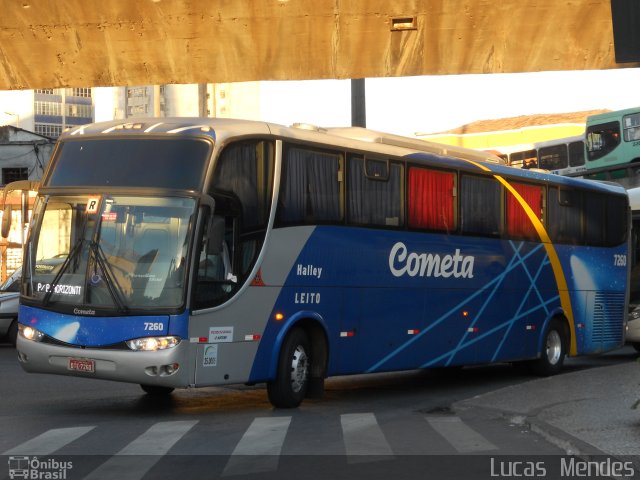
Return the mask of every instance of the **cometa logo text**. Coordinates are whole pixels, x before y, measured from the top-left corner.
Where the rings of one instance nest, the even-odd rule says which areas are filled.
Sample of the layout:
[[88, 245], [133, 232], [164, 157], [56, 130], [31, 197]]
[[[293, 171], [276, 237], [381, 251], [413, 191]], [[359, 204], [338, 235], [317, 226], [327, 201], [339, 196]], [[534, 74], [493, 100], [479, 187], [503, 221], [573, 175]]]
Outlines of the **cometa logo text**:
[[436, 277], [473, 278], [474, 257], [461, 255], [460, 250], [456, 249], [454, 254], [452, 254], [442, 256], [438, 254], [409, 252], [405, 244], [401, 242], [397, 242], [392, 248], [389, 255], [389, 267], [392, 273], [396, 277], [400, 277], [404, 275], [426, 277]]

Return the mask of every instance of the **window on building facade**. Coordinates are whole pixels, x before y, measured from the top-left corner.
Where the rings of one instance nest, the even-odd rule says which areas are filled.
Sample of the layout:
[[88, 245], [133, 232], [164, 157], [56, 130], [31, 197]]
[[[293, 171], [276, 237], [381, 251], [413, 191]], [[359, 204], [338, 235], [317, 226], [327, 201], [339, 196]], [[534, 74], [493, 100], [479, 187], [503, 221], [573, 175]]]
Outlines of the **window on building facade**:
[[141, 105], [129, 105], [127, 108], [127, 115], [130, 116], [138, 116], [143, 115], [148, 113], [149, 108], [148, 104], [145, 104]]
[[2, 168], [2, 179], [4, 186], [12, 182], [22, 180], [28, 180], [28, 168], [24, 167], [13, 167], [11, 168]]
[[146, 87], [133, 87], [127, 89], [127, 97], [130, 98], [148, 97], [147, 89]]
[[66, 95], [69, 96], [81, 97], [90, 98], [92, 97], [91, 88], [70, 88], [66, 89]]
[[91, 105], [71, 104], [65, 104], [65, 112], [66, 116], [70, 117], [74, 117], [91, 118]]
[[35, 115], [62, 116], [62, 103], [53, 102], [35, 101]]
[[35, 133], [46, 136], [52, 138], [56, 138], [61, 135], [62, 131], [62, 125], [49, 124], [39, 123], [35, 123]]

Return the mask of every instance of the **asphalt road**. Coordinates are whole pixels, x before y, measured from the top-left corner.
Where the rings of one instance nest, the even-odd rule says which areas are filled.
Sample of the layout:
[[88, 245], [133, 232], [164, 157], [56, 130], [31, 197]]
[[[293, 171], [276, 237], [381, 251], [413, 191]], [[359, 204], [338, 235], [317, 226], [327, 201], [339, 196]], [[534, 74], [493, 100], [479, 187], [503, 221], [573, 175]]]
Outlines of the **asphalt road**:
[[[19, 466], [20, 458], [28, 458], [37, 478], [103, 478], [107, 479], [206, 478], [428, 478], [432, 472], [440, 478], [488, 478], [516, 473], [529, 462], [545, 471], [545, 477], [552, 478], [563, 466], [556, 460], [568, 450], [534, 428], [517, 413], [518, 398], [501, 395], [503, 390], [525, 388], [528, 399], [543, 401], [548, 394], [542, 382], [507, 365], [355, 376], [328, 379], [324, 399], [305, 401], [300, 408], [288, 411], [271, 408], [263, 385], [197, 389], [176, 391], [170, 398], [158, 402], [144, 395], [139, 386], [96, 380], [28, 374], [19, 367], [13, 348], [0, 344], [0, 478], [9, 478], [11, 466]], [[600, 357], [568, 360], [565, 374], [586, 377], [603, 375], [603, 368], [620, 368], [635, 363], [635, 351], [627, 348]], [[487, 408], [500, 401], [508, 403], [504, 409]], [[512, 405], [514, 414], [504, 414]]]

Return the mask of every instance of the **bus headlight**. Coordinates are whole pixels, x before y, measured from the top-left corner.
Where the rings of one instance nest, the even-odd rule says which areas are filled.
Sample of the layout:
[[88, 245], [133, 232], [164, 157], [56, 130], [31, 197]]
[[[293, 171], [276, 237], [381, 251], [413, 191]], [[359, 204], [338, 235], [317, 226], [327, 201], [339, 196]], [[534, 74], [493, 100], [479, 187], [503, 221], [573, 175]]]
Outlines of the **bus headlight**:
[[44, 333], [30, 326], [19, 324], [19, 331], [23, 338], [37, 342], [41, 342], [45, 335]]
[[132, 350], [137, 351], [152, 351], [163, 350], [175, 347], [180, 341], [180, 337], [170, 336], [165, 337], [145, 337], [126, 341], [127, 346]]

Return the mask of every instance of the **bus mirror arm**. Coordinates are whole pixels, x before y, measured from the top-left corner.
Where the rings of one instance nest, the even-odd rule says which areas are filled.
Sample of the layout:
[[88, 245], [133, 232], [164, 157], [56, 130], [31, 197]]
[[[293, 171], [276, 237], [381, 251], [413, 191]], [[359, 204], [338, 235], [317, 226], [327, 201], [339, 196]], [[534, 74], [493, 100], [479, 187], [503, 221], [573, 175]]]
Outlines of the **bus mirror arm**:
[[[39, 187], [39, 182], [37, 182], [26, 180], [21, 180], [19, 181], [11, 182], [4, 187], [2, 191], [2, 197], [3, 213], [2, 222], [0, 228], [0, 234], [4, 239], [8, 238], [12, 222], [12, 214], [11, 216], [12, 209], [11, 205], [6, 203], [8, 193], [12, 191], [23, 191], [23, 200], [24, 198], [25, 192], [32, 191], [37, 191]], [[27, 214], [23, 212], [23, 219], [25, 223]]]
[[9, 235], [12, 221], [12, 209], [11, 205], [5, 205], [3, 211], [2, 221], [1, 225], [1, 229], [0, 235], [1, 233], [2, 238], [7, 239]]

